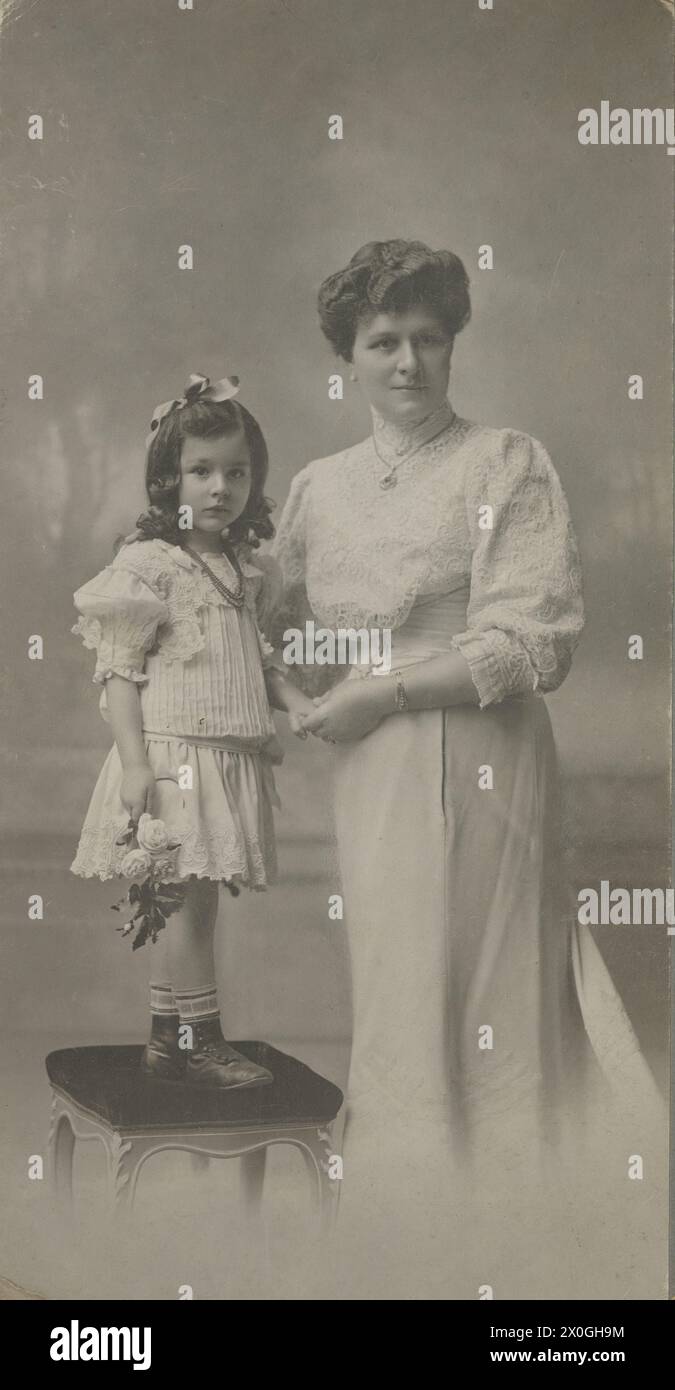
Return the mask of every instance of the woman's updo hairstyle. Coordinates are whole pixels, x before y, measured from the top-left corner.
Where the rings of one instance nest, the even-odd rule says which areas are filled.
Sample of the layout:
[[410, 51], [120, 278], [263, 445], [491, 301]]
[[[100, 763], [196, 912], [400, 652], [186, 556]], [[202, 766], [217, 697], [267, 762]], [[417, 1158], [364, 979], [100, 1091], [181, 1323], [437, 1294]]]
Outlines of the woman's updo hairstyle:
[[463, 262], [449, 250], [434, 251], [421, 241], [391, 240], [367, 243], [352, 258], [348, 266], [325, 279], [319, 290], [318, 303], [321, 328], [337, 355], [350, 362], [358, 325], [368, 321], [380, 313], [399, 314], [421, 305], [433, 310], [452, 339], [470, 320], [469, 280]]

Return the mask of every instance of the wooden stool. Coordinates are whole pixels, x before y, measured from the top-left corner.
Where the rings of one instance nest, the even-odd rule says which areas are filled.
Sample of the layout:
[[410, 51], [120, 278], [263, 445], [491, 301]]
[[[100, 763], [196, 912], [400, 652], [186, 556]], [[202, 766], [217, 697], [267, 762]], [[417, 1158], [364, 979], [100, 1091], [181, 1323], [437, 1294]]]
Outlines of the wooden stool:
[[344, 1100], [340, 1089], [296, 1059], [261, 1041], [232, 1043], [246, 1058], [271, 1070], [275, 1079], [271, 1086], [231, 1091], [194, 1087], [178, 1082], [157, 1082], [140, 1071], [141, 1045], [77, 1047], [55, 1051], [46, 1056], [46, 1067], [52, 1090], [49, 1154], [52, 1181], [58, 1198], [72, 1203], [72, 1175], [75, 1141], [99, 1140], [105, 1149], [111, 1210], [132, 1210], [139, 1172], [152, 1155], [172, 1149], [190, 1152], [195, 1168], [207, 1167], [209, 1158], [241, 1157], [245, 1199], [250, 1212], [260, 1209], [268, 1145], [289, 1143], [300, 1150], [313, 1180], [314, 1197], [324, 1230], [331, 1226], [337, 1211], [340, 1182], [333, 1174], [332, 1124]]

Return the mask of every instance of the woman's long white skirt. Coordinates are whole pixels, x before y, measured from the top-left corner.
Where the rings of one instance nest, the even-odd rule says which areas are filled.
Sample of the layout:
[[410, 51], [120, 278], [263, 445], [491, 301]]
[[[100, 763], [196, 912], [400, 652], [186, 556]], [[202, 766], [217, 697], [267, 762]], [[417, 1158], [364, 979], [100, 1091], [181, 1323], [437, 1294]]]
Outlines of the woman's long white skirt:
[[[659, 1243], [667, 1142], [665, 1112], [620, 1000], [588, 929], [579, 928], [561, 873], [557, 763], [548, 711], [542, 698], [527, 695], [481, 711], [467, 706], [391, 716], [363, 740], [336, 748], [336, 830], [353, 979], [353, 1041], [343, 1159], [341, 1238], [357, 1297], [461, 1297], [529, 1297], [657, 1297], [665, 1271], [665, 1233]], [[632, 1158], [643, 1158], [643, 1178], [630, 1177]]]

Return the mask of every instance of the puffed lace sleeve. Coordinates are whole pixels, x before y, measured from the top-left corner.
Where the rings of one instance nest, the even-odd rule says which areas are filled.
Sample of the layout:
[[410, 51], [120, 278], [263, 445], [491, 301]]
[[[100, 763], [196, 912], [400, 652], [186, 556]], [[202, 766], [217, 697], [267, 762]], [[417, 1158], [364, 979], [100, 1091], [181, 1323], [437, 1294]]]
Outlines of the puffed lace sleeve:
[[276, 651], [266, 635], [271, 631], [276, 608], [280, 601], [282, 589], [282, 579], [280, 567], [271, 554], [260, 554], [255, 551], [247, 567], [247, 573], [253, 581], [253, 609], [263, 669], [279, 664]]
[[146, 653], [153, 646], [158, 626], [168, 618], [168, 609], [164, 598], [144, 577], [115, 562], [75, 592], [74, 601], [80, 616], [72, 631], [82, 637], [86, 647], [95, 649], [97, 654], [94, 682], [102, 684], [114, 673], [139, 684], [147, 679], [143, 671]]
[[270, 636], [276, 645], [282, 645], [284, 631], [289, 628], [300, 628], [312, 616], [307, 597], [305, 580], [306, 564], [306, 531], [309, 496], [310, 470], [306, 467], [293, 478], [288, 497], [278, 524], [272, 552], [278, 568], [279, 586], [272, 619]]
[[[279, 522], [273, 547], [273, 556], [277, 563], [280, 577], [279, 592], [270, 624], [269, 636], [277, 649], [283, 650], [285, 644], [284, 633], [293, 630], [306, 631], [306, 625], [313, 617], [306, 586], [307, 544], [308, 546], [311, 464], [293, 477], [289, 494]], [[296, 674], [298, 683], [306, 694], [314, 696], [324, 693], [346, 676], [346, 669], [337, 666], [295, 663], [282, 668], [290, 674]], [[275, 664], [283, 664], [279, 658]]]
[[566, 676], [584, 623], [582, 585], [579, 558], [567, 503], [559, 478], [544, 447], [529, 436], [505, 430], [502, 448], [491, 461], [478, 463], [467, 480], [466, 497], [467, 517], [473, 551], [467, 630], [453, 639], [453, 645], [466, 659], [483, 708], [506, 697], [533, 691], [542, 694], [556, 690]]

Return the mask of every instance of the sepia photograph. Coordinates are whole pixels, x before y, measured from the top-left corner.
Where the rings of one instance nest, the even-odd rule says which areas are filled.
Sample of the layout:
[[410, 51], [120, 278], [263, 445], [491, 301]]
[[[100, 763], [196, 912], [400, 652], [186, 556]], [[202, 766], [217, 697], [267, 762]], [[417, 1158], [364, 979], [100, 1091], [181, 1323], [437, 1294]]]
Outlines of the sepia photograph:
[[[669, 1297], [670, 961], [675, 925], [671, 864], [673, 5], [664, 0], [171, 0], [5, 0], [0, 6], [3, 356], [2, 969], [1, 1299], [72, 1301], [666, 1301]], [[72, 1326], [52, 1359], [101, 1359]]]

